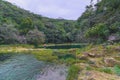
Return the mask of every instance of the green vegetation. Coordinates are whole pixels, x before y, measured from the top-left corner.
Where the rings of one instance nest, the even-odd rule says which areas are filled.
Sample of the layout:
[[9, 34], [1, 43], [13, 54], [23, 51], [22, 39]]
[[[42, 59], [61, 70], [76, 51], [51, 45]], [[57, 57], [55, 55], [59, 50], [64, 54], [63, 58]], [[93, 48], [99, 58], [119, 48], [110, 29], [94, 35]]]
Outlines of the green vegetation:
[[119, 65], [115, 65], [117, 66], [114, 66], [114, 72], [118, 75], [120, 76], [120, 66]]
[[[16, 40], [17, 45], [18, 43], [25, 44], [23, 43], [29, 43], [29, 41], [27, 42], [26, 37], [28, 33], [29, 35], [29, 32], [34, 31], [36, 28], [46, 36], [44, 40], [46, 40], [43, 42], [48, 43], [64, 43], [75, 42], [76, 26], [75, 27], [76, 22], [72, 20], [57, 19], [53, 19], [45, 17], [43, 17], [40, 15], [35, 14], [28, 11], [22, 9], [6, 1], [0, 0], [0, 30], [3, 30], [1, 31], [0, 32], [0, 43], [3, 44], [9, 44], [6, 42], [7, 40], [6, 36], [10, 36], [10, 34], [12, 34], [17, 35], [9, 38], [13, 40], [13, 37], [15, 40], [17, 36], [17, 42]], [[10, 26], [12, 27], [9, 27], [11, 31], [14, 31], [16, 29], [19, 34], [12, 32], [7, 31], [1, 28], [5, 26], [3, 25]], [[5, 31], [6, 33], [6, 34], [3, 38], [2, 33], [3, 35]], [[11, 44], [14, 42], [9, 42], [10, 45]]]
[[[102, 43], [105, 39], [106, 41], [107, 36], [109, 35], [109, 31], [105, 24], [99, 23], [101, 24], [96, 25], [96, 26], [91, 28], [86, 31], [85, 36], [89, 38], [89, 37], [93, 38], [97, 38], [101, 40], [103, 40]], [[100, 38], [101, 38], [102, 39], [100, 39]]]
[[53, 55], [53, 50], [41, 50], [39, 51], [31, 51], [30, 53], [34, 55], [35, 55], [35, 57], [39, 60], [49, 62], [57, 62], [58, 58], [58, 57]]
[[109, 74], [113, 74], [113, 70], [109, 68], [104, 68], [99, 70], [100, 72], [104, 72]]
[[[77, 21], [77, 25], [79, 28], [78, 33], [80, 36], [81, 34], [80, 40], [82, 40], [82, 42], [97, 42], [102, 43], [108, 40], [109, 40], [109, 36], [113, 35], [113, 33], [115, 37], [117, 34], [117, 39], [113, 40], [116, 41], [120, 41], [120, 39], [118, 38], [120, 35], [119, 30], [120, 22], [119, 22], [120, 20], [119, 15], [120, 17], [119, 11], [120, 13], [120, 5], [117, 4], [120, 4], [120, 1], [118, 0], [102, 0], [96, 4], [95, 3], [95, 7], [93, 4], [90, 4], [90, 5], [86, 7], [86, 11], [83, 14]], [[87, 41], [85, 40], [87, 37]], [[81, 36], [83, 35], [85, 35], [85, 36]], [[93, 1], [95, 0], [90, 0]]]
[[26, 39], [27, 37], [27, 42], [34, 45], [36, 47], [37, 47], [41, 44], [44, 43], [45, 39], [45, 37], [44, 33], [40, 32], [40, 31], [36, 29], [32, 31], [30, 31], [28, 32], [26, 36], [27, 36]]
[[17, 29], [16, 29], [11, 25], [3, 24], [5, 25], [0, 26], [0, 44], [11, 44], [9, 43], [14, 44], [18, 42], [18, 35], [19, 33]]
[[[108, 0], [102, 0], [95, 5], [95, 6], [91, 4], [86, 7], [86, 11], [83, 14], [77, 21], [60, 19], [53, 19], [45, 17], [43, 17], [40, 15], [34, 14], [28, 11], [22, 9], [8, 2], [0, 0], [0, 5], [1, 9], [0, 16], [0, 34], [4, 34], [4, 32], [6, 32], [7, 28], [6, 30], [2, 28], [5, 25], [10, 28], [11, 32], [7, 33], [4, 35], [0, 35], [0, 43], [3, 44], [9, 44], [5, 41], [7, 41], [7, 36], [11, 36], [8, 34], [12, 34], [16, 35], [8, 38], [12, 40], [8, 43], [10, 44], [15, 43], [22, 43], [20, 44], [27, 43], [31, 43], [30, 40], [27, 41], [26, 37], [29, 33], [30, 32], [35, 30], [36, 29], [46, 36], [43, 42], [48, 43], [64, 43], [85, 42], [102, 43], [108, 41], [110, 36], [118, 37], [113, 40], [115, 41], [119, 41], [120, 39], [119, 24], [120, 26], [119, 18], [120, 6], [118, 5], [120, 2], [119, 0], [112, 0], [106, 1]], [[18, 33], [15, 32], [17, 31]], [[17, 41], [16, 39], [17, 36]], [[90, 0], [92, 1], [94, 0]], [[12, 27], [9, 27], [10, 26]]]
[[80, 71], [80, 67], [76, 66], [77, 65], [73, 65], [69, 68], [68, 73], [67, 80], [73, 80], [77, 79], [79, 71]]

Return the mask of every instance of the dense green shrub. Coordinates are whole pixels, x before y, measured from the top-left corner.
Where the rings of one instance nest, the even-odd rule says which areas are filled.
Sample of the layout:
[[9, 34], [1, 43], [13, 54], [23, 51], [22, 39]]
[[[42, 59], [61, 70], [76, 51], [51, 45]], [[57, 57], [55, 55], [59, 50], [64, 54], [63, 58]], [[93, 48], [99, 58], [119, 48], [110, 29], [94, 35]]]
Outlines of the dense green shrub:
[[119, 31], [120, 26], [120, 22], [116, 22], [110, 26], [110, 29], [111, 33], [117, 33], [115, 32]]

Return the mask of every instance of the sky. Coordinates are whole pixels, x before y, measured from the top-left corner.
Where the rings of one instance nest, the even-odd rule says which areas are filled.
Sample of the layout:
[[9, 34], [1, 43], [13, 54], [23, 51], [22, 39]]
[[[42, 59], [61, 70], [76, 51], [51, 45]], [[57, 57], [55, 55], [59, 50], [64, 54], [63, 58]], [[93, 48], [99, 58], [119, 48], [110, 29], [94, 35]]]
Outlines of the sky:
[[60, 17], [65, 19], [74, 20], [78, 19], [78, 16], [79, 18], [84, 11], [85, 11], [85, 7], [90, 4], [90, 1], [92, 0], [5, 0], [8, 1], [20, 7], [21, 8], [23, 8], [30, 11], [31, 12], [42, 15], [43, 16], [51, 18], [58, 18]]

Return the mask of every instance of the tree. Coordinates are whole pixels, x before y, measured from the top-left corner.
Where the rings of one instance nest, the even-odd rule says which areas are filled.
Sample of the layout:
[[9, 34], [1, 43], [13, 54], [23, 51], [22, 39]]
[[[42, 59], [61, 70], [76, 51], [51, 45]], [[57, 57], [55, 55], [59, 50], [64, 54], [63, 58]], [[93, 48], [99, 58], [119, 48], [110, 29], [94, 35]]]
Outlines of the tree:
[[31, 44], [32, 44], [36, 47], [38, 47], [38, 45], [44, 43], [45, 41], [45, 37], [44, 33], [39, 31], [38, 29], [33, 29], [35, 30], [30, 30], [27, 34], [26, 36], [27, 40], [28, 43]]
[[17, 43], [19, 41], [18, 38], [19, 34], [18, 30], [13, 27], [13, 25], [2, 24], [4, 25], [0, 26], [0, 44], [8, 44]]
[[32, 18], [27, 17], [27, 18], [21, 20], [21, 24], [19, 28], [21, 33], [23, 34], [27, 34], [29, 30], [30, 30], [34, 29], [33, 23], [31, 19]]
[[106, 40], [106, 39], [109, 34], [109, 30], [107, 26], [103, 23], [100, 23], [98, 24], [94, 27], [88, 29], [85, 33], [85, 37], [90, 38], [100, 39], [99, 40], [101, 39], [102, 40]]

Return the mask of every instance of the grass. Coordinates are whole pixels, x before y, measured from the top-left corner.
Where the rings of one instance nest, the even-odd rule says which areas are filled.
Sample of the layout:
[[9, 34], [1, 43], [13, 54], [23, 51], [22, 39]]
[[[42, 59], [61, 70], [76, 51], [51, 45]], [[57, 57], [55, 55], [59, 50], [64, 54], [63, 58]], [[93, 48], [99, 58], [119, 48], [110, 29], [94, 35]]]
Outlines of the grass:
[[92, 67], [88, 66], [87, 65], [86, 70], [90, 71], [93, 70]]
[[103, 68], [99, 70], [102, 72], [104, 72], [109, 74], [113, 74], [113, 70], [109, 68]]
[[74, 65], [70, 66], [70, 67], [68, 71], [68, 75], [66, 80], [73, 80], [77, 79], [79, 71], [80, 71], [80, 67], [75, 65]]
[[56, 62], [58, 59], [58, 57], [53, 55], [53, 50], [49, 49], [46, 50], [34, 51], [29, 52], [34, 55], [35, 55], [35, 57], [39, 60], [49, 62]]

